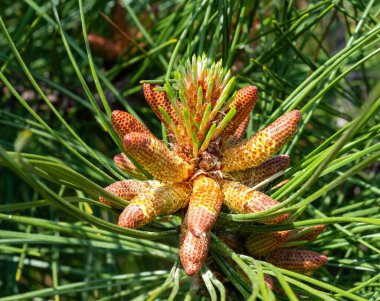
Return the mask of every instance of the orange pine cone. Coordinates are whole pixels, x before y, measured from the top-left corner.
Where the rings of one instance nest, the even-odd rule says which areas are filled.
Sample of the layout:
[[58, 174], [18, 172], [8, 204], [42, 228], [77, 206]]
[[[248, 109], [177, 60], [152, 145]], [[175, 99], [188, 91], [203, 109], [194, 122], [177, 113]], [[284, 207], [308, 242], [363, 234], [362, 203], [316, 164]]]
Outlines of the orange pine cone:
[[115, 59], [119, 56], [124, 52], [125, 48], [118, 44], [117, 44], [113, 41], [107, 39], [102, 36], [94, 34], [88, 34], [88, 36], [87, 36], [89, 44], [91, 48], [95, 54], [102, 57], [106, 60], [111, 60]]
[[281, 231], [277, 232], [259, 233], [254, 233], [249, 236], [245, 244], [247, 250], [251, 255], [259, 257], [268, 254], [277, 249], [281, 247], [287, 240], [289, 236], [289, 231]]
[[236, 108], [236, 114], [221, 133], [222, 141], [225, 142], [233, 135], [242, 123], [248, 118], [250, 113], [255, 105], [258, 98], [258, 90], [256, 86], [247, 86], [237, 91], [234, 101], [230, 104], [229, 109]]
[[128, 158], [124, 153], [121, 153], [114, 156], [114, 161], [117, 166], [122, 170], [132, 177], [137, 178], [144, 179], [146, 178], [144, 174], [139, 170], [136, 167]]
[[209, 248], [211, 233], [206, 231], [206, 234], [199, 237], [194, 236], [188, 227], [187, 215], [183, 220], [181, 228], [180, 247], [180, 259], [183, 267], [186, 273], [191, 276], [199, 272], [207, 256]]
[[296, 241], [305, 240], [310, 241], [315, 239], [323, 232], [325, 228], [324, 224], [320, 225], [313, 226], [307, 227], [306, 227], [302, 229], [298, 229], [290, 231], [290, 236], [288, 240], [291, 241]]
[[248, 125], [249, 125], [250, 118], [249, 114], [246, 119], [242, 121], [242, 122], [239, 126], [235, 132], [230, 138], [230, 139], [228, 140], [227, 147], [232, 146], [236, 144], [242, 140], [246, 133]]
[[285, 155], [280, 155], [272, 158], [268, 160], [256, 167], [251, 168], [238, 171], [234, 171], [230, 172], [231, 177], [236, 181], [240, 182], [243, 184], [251, 187], [259, 183], [273, 175], [278, 172], [286, 169], [290, 164], [290, 160], [289, 156]]
[[278, 267], [286, 269], [297, 272], [310, 272], [315, 270], [321, 267], [326, 264], [328, 260], [326, 256], [313, 251], [293, 249], [280, 249], [275, 251], [267, 256], [266, 261]]
[[138, 120], [128, 113], [123, 111], [116, 110], [112, 112], [111, 121], [112, 126], [115, 132], [121, 140], [127, 134], [133, 132], [138, 132], [143, 133], [149, 135], [151, 135], [150, 131], [141, 123]]
[[188, 210], [188, 227], [194, 236], [199, 237], [210, 231], [214, 224], [220, 212], [222, 204], [222, 193], [219, 184], [213, 179], [203, 175], [196, 177], [194, 182]]
[[153, 136], [148, 134], [133, 132], [124, 136], [124, 147], [127, 153], [132, 156], [132, 158], [154, 177], [159, 180], [171, 182], [180, 182], [189, 178], [194, 173], [194, 166], [188, 163], [176, 154], [168, 149], [165, 144]]
[[158, 85], [152, 85], [144, 82], [143, 86], [143, 90], [145, 98], [156, 115], [170, 132], [170, 128], [168, 124], [162, 114], [159, 110], [160, 105], [168, 114], [172, 120], [173, 120], [174, 124], [178, 126], [179, 122], [178, 117], [172, 105], [165, 92], [159, 91], [154, 91], [154, 88], [161, 87]]
[[243, 252], [244, 244], [244, 234], [239, 233], [235, 231], [215, 230], [213, 230], [213, 233], [222, 241], [228, 246], [236, 253], [241, 253]]
[[[129, 201], [133, 198], [138, 194], [144, 191], [153, 187], [157, 187], [160, 185], [158, 181], [147, 181], [141, 182], [143, 181], [128, 180], [119, 181], [111, 184], [104, 189], [116, 196]], [[113, 206], [112, 203], [104, 197], [99, 197], [99, 201], [107, 205]]]
[[119, 216], [118, 225], [126, 228], [138, 228], [150, 222], [155, 217], [160, 215], [173, 213], [188, 205], [191, 189], [189, 185], [180, 183], [182, 184], [175, 184], [168, 186], [161, 186], [149, 191], [145, 191], [132, 199], [130, 203]]
[[[250, 188], [237, 182], [231, 181], [225, 181], [222, 186], [222, 190], [224, 201], [223, 203], [232, 211], [236, 213], [255, 213], [263, 211], [271, 208], [279, 204], [277, 201], [262, 193], [258, 191], [249, 189]], [[289, 214], [285, 212], [285, 214], [267, 219], [263, 220], [259, 220], [258, 222], [266, 224], [276, 224], [282, 222], [287, 218]]]
[[255, 167], [266, 161], [283, 147], [294, 135], [301, 117], [300, 112], [301, 111], [295, 110], [285, 114], [265, 128], [257, 133], [247, 141], [228, 148], [223, 152], [222, 165], [222, 171], [227, 172]]

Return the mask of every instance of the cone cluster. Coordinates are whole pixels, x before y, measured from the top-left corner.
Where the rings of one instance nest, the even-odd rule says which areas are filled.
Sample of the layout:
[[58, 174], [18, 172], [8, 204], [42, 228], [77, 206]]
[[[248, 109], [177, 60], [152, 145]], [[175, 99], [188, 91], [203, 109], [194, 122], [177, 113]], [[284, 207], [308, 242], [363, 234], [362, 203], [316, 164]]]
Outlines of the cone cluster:
[[[110, 192], [130, 202], [120, 215], [119, 225], [128, 228], [137, 228], [147, 224], [158, 216], [175, 213], [184, 214], [181, 230], [180, 249], [180, 258], [187, 275], [194, 275], [199, 271], [208, 253], [211, 231], [223, 205], [232, 213], [253, 213], [269, 209], [280, 203], [260, 191], [252, 190], [253, 186], [289, 166], [289, 157], [283, 155], [275, 156], [296, 132], [301, 113], [297, 110], [286, 113], [245, 141], [244, 137], [250, 114], [258, 99], [258, 89], [254, 86], [245, 87], [233, 93], [235, 81], [222, 67], [221, 62], [211, 64], [205, 55], [187, 61], [176, 71], [174, 83], [166, 82], [163, 87], [147, 83], [143, 84], [144, 95], [150, 106], [167, 129], [169, 145], [156, 138], [143, 124], [126, 112], [112, 111], [112, 127], [123, 143], [124, 153], [115, 156], [115, 164], [132, 177], [136, 177], [141, 180], [128, 180], [115, 183], [105, 188]], [[265, 224], [276, 224], [285, 221], [289, 214], [285, 213], [259, 221]], [[112, 206], [111, 201], [101, 197], [99, 201]], [[143, 180], [149, 173], [155, 180]]]

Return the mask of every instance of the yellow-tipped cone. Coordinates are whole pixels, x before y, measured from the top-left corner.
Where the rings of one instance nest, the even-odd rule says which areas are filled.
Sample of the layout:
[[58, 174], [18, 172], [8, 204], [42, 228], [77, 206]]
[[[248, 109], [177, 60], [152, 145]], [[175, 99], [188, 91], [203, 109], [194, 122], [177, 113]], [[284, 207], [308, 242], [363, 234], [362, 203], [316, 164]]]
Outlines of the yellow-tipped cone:
[[194, 173], [194, 166], [190, 164], [173, 152], [168, 149], [163, 142], [154, 137], [153, 136], [141, 133], [130, 133], [124, 136], [124, 147], [127, 153], [148, 172], [157, 179], [160, 180], [170, 182], [180, 182], [189, 178]]
[[255, 167], [259, 165], [267, 160], [276, 153], [292, 138], [296, 131], [301, 116], [299, 110], [295, 110], [285, 114], [265, 128], [257, 133], [247, 141], [228, 148], [224, 151], [221, 163], [223, 172], [227, 172]]

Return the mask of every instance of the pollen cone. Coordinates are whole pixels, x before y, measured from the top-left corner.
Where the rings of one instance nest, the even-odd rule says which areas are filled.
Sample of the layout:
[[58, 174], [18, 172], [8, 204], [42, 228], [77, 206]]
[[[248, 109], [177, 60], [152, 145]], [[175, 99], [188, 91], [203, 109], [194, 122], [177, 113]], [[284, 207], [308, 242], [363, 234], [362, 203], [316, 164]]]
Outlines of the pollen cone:
[[296, 241], [305, 240], [310, 241], [315, 239], [324, 231], [325, 227], [325, 225], [321, 224], [323, 225], [319, 225], [307, 227], [302, 229], [292, 230], [290, 233], [289, 241]]
[[229, 122], [221, 134], [222, 138], [222, 141], [226, 142], [236, 131], [243, 122], [248, 118], [250, 113], [255, 105], [258, 97], [258, 90], [256, 86], [247, 86], [237, 91], [234, 101], [230, 104], [229, 109], [236, 108], [236, 113], [232, 120]]
[[151, 135], [150, 131], [141, 123], [138, 120], [128, 113], [123, 111], [116, 110], [112, 112], [111, 121], [112, 126], [115, 132], [121, 140], [123, 139], [124, 135], [125, 135], [132, 132], [138, 132], [143, 133], [149, 135]]
[[[116, 196], [129, 201], [133, 198], [138, 194], [145, 190], [159, 185], [159, 181], [147, 181], [141, 182], [143, 181], [129, 180], [124, 180], [122, 181], [118, 181], [106, 187], [105, 190]], [[104, 197], [99, 197], [99, 201], [107, 205], [112, 206], [112, 203]]]
[[256, 256], [262, 256], [268, 254], [277, 249], [282, 247], [282, 245], [286, 242], [289, 235], [289, 231], [281, 231], [277, 232], [257, 233], [251, 234], [248, 238], [245, 245], [247, 250], [251, 255]]
[[278, 267], [286, 269], [297, 272], [302, 272], [304, 273], [313, 271], [323, 266], [327, 261], [327, 256], [311, 251], [306, 250], [290, 249], [280, 249], [275, 251], [266, 257], [266, 261]]
[[[222, 188], [223, 198], [223, 203], [232, 211], [236, 213], [255, 213], [267, 210], [279, 204], [277, 201], [262, 193], [258, 191], [250, 189], [246, 186], [234, 181], [225, 181]], [[281, 215], [263, 220], [259, 220], [258, 222], [266, 224], [277, 224], [283, 221], [290, 215], [286, 213]]]
[[213, 179], [203, 175], [196, 177], [194, 182], [187, 215], [188, 215], [188, 226], [193, 235], [199, 237], [210, 231], [214, 224], [220, 212], [222, 204], [222, 193], [219, 184]]
[[227, 143], [226, 147], [229, 147], [234, 145], [238, 143], [243, 140], [243, 139], [246, 134], [247, 128], [249, 124], [250, 118], [249, 114], [246, 119], [241, 123], [235, 132], [230, 138]]
[[240, 171], [236, 171], [230, 172], [231, 177], [236, 181], [240, 182], [248, 186], [253, 186], [263, 181], [278, 172], [286, 169], [290, 165], [290, 160], [289, 156], [285, 155], [280, 155], [272, 158], [268, 160], [256, 167], [245, 169]]
[[136, 167], [128, 158], [124, 153], [121, 153], [114, 156], [114, 161], [117, 166], [122, 170], [132, 177], [141, 179], [145, 179], [146, 178], [144, 174], [139, 170]]
[[107, 39], [102, 36], [94, 34], [88, 34], [87, 38], [90, 46], [93, 52], [98, 56], [100, 56], [106, 60], [112, 60], [116, 58], [121, 55], [124, 51], [124, 47], [121, 47], [121, 45], [117, 44], [113, 41]]
[[219, 239], [225, 243], [228, 246], [236, 253], [242, 253], [243, 251], [245, 235], [235, 231], [226, 231], [225, 229], [223, 229], [218, 230], [213, 230], [213, 233], [215, 233]]
[[188, 184], [181, 184], [183, 183], [166, 186], [162, 186], [142, 193], [137, 195], [124, 210], [119, 217], [118, 225], [127, 228], [138, 228], [150, 222], [155, 217], [160, 215], [173, 213], [188, 205], [191, 189]]
[[194, 236], [188, 227], [187, 216], [186, 216], [182, 224], [181, 230], [180, 247], [180, 259], [186, 273], [191, 276], [196, 274], [201, 268], [207, 256], [209, 248], [211, 234], [208, 232], [203, 235], [199, 237]]
[[143, 90], [145, 98], [156, 115], [158, 117], [168, 130], [170, 130], [170, 128], [162, 114], [159, 110], [160, 105], [168, 114], [173, 121], [175, 125], [179, 124], [178, 118], [172, 105], [165, 92], [159, 91], [154, 91], [154, 87], [155, 88], [161, 87], [158, 85], [152, 85], [144, 82], [143, 86]]
[[176, 154], [167, 148], [164, 143], [151, 135], [133, 132], [124, 136], [124, 147], [127, 153], [138, 163], [155, 178], [159, 180], [171, 182], [180, 182], [185, 180], [193, 174], [194, 170], [194, 166], [188, 163]]
[[227, 172], [255, 167], [259, 165], [267, 160], [281, 149], [294, 135], [301, 117], [300, 112], [301, 111], [295, 110], [285, 114], [268, 126], [254, 135], [248, 140], [226, 149], [223, 153], [222, 164], [222, 171]]

